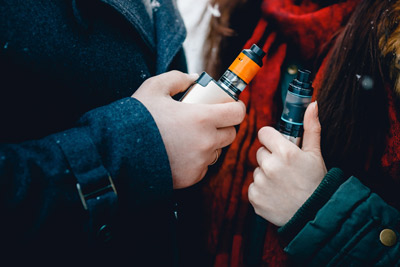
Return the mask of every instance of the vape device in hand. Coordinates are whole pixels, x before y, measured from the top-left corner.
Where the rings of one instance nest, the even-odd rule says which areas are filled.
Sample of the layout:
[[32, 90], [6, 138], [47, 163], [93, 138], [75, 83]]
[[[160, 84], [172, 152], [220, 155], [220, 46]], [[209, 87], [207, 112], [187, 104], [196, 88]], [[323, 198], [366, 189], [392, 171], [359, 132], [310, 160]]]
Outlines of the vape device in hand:
[[301, 139], [303, 132], [303, 120], [305, 111], [308, 105], [310, 104], [313, 92], [312, 84], [310, 80], [310, 76], [311, 72], [307, 70], [299, 70], [297, 76], [289, 85], [278, 129], [287, 139], [298, 146], [300, 145]]
[[[313, 92], [312, 83], [310, 79], [311, 72], [307, 70], [299, 70], [297, 76], [289, 85], [286, 97], [284, 103], [283, 111], [281, 117], [278, 127], [279, 132], [290, 141], [298, 146], [300, 145], [303, 132], [303, 120], [305, 111], [308, 105], [310, 104]], [[250, 235], [246, 260], [248, 267], [260, 266], [262, 258], [267, 225], [267, 221], [257, 214], [254, 219]]]
[[208, 104], [223, 103], [237, 101], [240, 94], [254, 77], [263, 64], [262, 62], [265, 52], [256, 45], [254, 43], [250, 49], [244, 49], [217, 82], [209, 75], [205, 72], [203, 72], [195, 83], [191, 86], [180, 100], [181, 102], [190, 103], [201, 103]]

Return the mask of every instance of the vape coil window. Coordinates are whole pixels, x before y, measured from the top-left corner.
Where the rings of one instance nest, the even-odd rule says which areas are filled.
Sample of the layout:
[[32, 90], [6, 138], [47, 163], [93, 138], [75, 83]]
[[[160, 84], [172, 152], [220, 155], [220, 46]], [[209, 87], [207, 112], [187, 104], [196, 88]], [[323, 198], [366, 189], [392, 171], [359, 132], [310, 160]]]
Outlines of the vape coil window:
[[311, 101], [313, 90], [310, 79], [310, 71], [306, 70], [299, 70], [297, 77], [290, 83], [286, 97], [283, 111], [282, 116], [282, 120], [295, 124], [301, 124], [302, 126], [304, 113], [308, 105]]
[[225, 90], [227, 90], [236, 97], [242, 92], [247, 85], [254, 77], [263, 64], [261, 59], [265, 56], [265, 52], [260, 48], [257, 45], [253, 44], [251, 48], [243, 50], [239, 55], [234, 61], [228, 69], [222, 76], [218, 82]]
[[287, 137], [294, 143], [299, 144], [303, 131], [303, 119], [306, 108], [310, 104], [313, 92], [312, 83], [310, 79], [311, 77], [311, 72], [307, 70], [299, 70], [297, 76], [289, 85], [284, 105], [280, 123], [279, 124], [279, 131]]

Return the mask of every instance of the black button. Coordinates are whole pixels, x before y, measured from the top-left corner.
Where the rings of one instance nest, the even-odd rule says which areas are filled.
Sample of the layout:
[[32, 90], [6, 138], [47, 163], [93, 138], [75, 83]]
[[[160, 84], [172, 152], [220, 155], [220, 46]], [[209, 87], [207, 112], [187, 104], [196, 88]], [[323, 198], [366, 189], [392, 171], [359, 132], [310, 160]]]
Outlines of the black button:
[[98, 231], [97, 236], [100, 242], [108, 243], [112, 238], [111, 230], [109, 226], [107, 225], [102, 225]]

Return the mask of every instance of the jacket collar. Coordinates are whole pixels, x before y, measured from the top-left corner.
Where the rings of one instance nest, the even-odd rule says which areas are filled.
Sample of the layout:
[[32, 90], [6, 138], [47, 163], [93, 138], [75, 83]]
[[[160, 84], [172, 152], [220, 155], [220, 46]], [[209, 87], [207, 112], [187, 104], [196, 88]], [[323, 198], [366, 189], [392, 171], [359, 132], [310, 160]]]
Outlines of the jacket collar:
[[153, 17], [154, 23], [152, 23], [144, 5], [141, 0], [100, 0], [103, 2], [111, 6], [121, 14], [135, 27], [146, 44], [153, 51], [157, 54], [156, 71], [156, 75], [165, 72], [176, 54], [182, 48], [182, 44], [186, 36], [185, 26], [176, 6], [176, 0], [153, 0]]
[[157, 44], [157, 62], [156, 73], [158, 74], [162, 73], [166, 71], [169, 65], [177, 53], [182, 47], [183, 42], [186, 37], [186, 31], [183, 20], [179, 13], [178, 9], [176, 5], [176, 0], [158, 0], [159, 7], [152, 10], [154, 11], [153, 15], [155, 23], [155, 29]]
[[154, 50], [156, 46], [155, 37], [153, 26], [149, 16], [144, 5], [141, 1], [133, 0], [100, 0], [103, 2], [111, 6], [122, 15], [134, 26], [141, 36], [147, 45], [153, 50]]

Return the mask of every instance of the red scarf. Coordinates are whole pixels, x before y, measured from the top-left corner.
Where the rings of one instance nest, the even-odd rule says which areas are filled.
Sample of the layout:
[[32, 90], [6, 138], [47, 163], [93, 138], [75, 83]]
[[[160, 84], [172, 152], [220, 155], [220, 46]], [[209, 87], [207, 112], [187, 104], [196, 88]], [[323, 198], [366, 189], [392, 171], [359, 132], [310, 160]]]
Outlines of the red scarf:
[[[234, 142], [227, 150], [222, 161], [214, 168], [210, 169], [204, 188], [208, 221], [206, 225], [208, 233], [208, 250], [215, 257], [214, 266], [243, 266], [244, 241], [247, 229], [245, 225], [248, 221], [251, 208], [248, 200], [247, 191], [249, 185], [253, 179], [253, 170], [257, 167], [256, 156], [257, 149], [261, 146], [257, 138], [257, 133], [260, 128], [267, 125], [274, 125], [281, 112], [278, 108], [276, 96], [280, 94], [279, 83], [281, 76], [280, 70], [286, 56], [288, 42], [297, 44], [299, 55], [305, 60], [315, 60], [321, 47], [329, 41], [346, 23], [358, 0], [349, 0], [324, 7], [310, 0], [303, 0], [300, 5], [294, 5], [295, 0], [283, 0], [277, 1], [265, 0], [262, 6], [263, 16], [256, 27], [252, 37], [246, 43], [245, 48], [249, 48], [253, 43], [258, 43], [262, 36], [267, 33], [263, 49], [267, 54], [264, 60], [264, 65], [252, 82], [242, 93], [241, 98], [247, 108], [247, 116], [240, 126], [237, 137]], [[263, 264], [270, 266], [285, 266], [286, 258], [277, 236], [276, 227], [269, 225], [266, 234], [263, 258]], [[389, 159], [385, 159], [384, 163], [391, 164]]]

